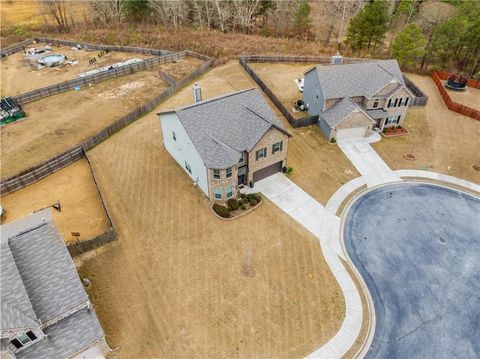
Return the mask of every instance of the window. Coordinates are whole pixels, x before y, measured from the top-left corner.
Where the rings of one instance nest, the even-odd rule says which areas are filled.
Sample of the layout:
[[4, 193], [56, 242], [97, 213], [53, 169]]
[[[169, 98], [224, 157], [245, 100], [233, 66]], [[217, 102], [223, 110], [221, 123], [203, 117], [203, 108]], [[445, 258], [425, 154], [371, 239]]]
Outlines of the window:
[[22, 347], [26, 344], [37, 339], [37, 337], [32, 331], [28, 331], [26, 334], [22, 334], [17, 337], [17, 338], [12, 340], [11, 343], [13, 345], [18, 349]]
[[231, 198], [233, 195], [233, 188], [232, 186], [228, 186], [227, 188], [226, 186], [226, 196], [227, 198]]
[[266, 148], [263, 148], [256, 151], [256, 160], [258, 160], [262, 158], [265, 158], [266, 156]]
[[399, 106], [406, 106], [408, 102], [408, 98], [401, 98], [400, 101]]
[[282, 151], [283, 145], [283, 141], [279, 141], [281, 142], [278, 142], [272, 145], [272, 154], [274, 154], [278, 152]]
[[192, 171], [190, 166], [185, 160], [185, 167], [190, 174], [192, 174]]
[[388, 106], [388, 108], [392, 107], [392, 105], [393, 99], [389, 99], [388, 104], [387, 108]]
[[398, 124], [400, 120], [400, 117], [402, 116], [391, 116], [386, 118], [386, 123], [384, 124]]
[[226, 178], [228, 178], [232, 177], [232, 167], [230, 167], [226, 169]]
[[222, 189], [220, 188], [215, 188], [214, 191], [214, 198], [217, 199], [222, 199]]
[[244, 159], [244, 155], [242, 152], [242, 154], [238, 162], [238, 163], [242, 163]]
[[220, 170], [218, 169], [214, 169], [213, 172], [213, 177], [215, 180], [219, 180], [220, 178]]
[[375, 100], [373, 104], [373, 108], [378, 108], [379, 102], [378, 100]]
[[176, 140], [176, 135], [174, 131], [172, 131], [172, 136], [174, 140], [175, 142]]
[[318, 101], [320, 94], [320, 92], [317, 88], [316, 93], [316, 95], [315, 96]]

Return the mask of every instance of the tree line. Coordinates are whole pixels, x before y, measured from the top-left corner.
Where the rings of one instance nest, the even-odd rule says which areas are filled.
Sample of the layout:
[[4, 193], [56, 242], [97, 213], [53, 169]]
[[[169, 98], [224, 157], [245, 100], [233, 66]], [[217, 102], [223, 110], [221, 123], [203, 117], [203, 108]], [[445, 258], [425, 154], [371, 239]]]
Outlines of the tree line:
[[[480, 71], [480, 1], [460, 0], [355, 0], [324, 1], [317, 3], [304, 0], [94, 0], [86, 0], [88, 22], [96, 27], [109, 28], [126, 23], [147, 23], [173, 29], [184, 27], [207, 30], [216, 30], [226, 33], [238, 32], [260, 34], [265, 36], [301, 38], [323, 43], [325, 49], [334, 44], [342, 52], [359, 56], [394, 56], [403, 66], [421, 69], [427, 69], [433, 66], [443, 69], [456, 68], [473, 76]], [[40, 0], [38, 3], [45, 18], [56, 25], [59, 31], [68, 32], [75, 24], [75, 18], [69, 11], [68, 0]], [[314, 7], [321, 16], [311, 14]], [[313, 29], [322, 29], [321, 36]]]

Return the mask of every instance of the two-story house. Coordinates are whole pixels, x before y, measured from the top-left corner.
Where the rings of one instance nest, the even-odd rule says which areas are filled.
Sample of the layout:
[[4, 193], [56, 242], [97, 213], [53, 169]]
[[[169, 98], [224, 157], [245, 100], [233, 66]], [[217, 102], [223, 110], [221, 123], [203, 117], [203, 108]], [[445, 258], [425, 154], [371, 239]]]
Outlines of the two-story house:
[[0, 321], [0, 358], [35, 359], [63, 359], [67, 358], [82, 359], [101, 359], [109, 350], [104, 333], [78, 275], [74, 264], [64, 243], [55, 226], [49, 208], [10, 223], [1, 226], [1, 249], [0, 298], [1, 302]]
[[349, 64], [319, 65], [305, 72], [303, 95], [303, 100], [308, 107], [308, 111], [311, 116], [318, 116], [318, 123], [324, 135], [330, 140], [334, 138], [338, 140], [355, 137], [368, 137], [373, 129], [381, 131], [386, 127], [401, 126], [410, 101], [413, 95], [406, 86], [400, 69], [396, 60], [379, 60], [370, 62], [364, 62]]
[[203, 101], [196, 102], [191, 105], [174, 110], [159, 113], [165, 148], [209, 199], [220, 201], [236, 196], [239, 185], [251, 184], [280, 171], [286, 166], [288, 140], [291, 136], [271, 109], [261, 94], [254, 88]]

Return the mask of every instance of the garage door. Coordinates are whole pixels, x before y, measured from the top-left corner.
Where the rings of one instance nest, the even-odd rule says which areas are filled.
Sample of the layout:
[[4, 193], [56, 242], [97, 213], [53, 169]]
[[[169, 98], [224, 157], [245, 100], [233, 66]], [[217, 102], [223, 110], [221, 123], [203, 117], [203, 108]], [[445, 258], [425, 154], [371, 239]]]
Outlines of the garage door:
[[351, 138], [355, 138], [364, 137], [366, 132], [366, 127], [359, 127], [355, 128], [347, 128], [338, 130], [336, 136], [336, 140], [338, 141], [339, 140]]
[[282, 161], [281, 161], [269, 166], [268, 166], [253, 173], [253, 180], [256, 182], [261, 180], [262, 179], [281, 171], [282, 165]]

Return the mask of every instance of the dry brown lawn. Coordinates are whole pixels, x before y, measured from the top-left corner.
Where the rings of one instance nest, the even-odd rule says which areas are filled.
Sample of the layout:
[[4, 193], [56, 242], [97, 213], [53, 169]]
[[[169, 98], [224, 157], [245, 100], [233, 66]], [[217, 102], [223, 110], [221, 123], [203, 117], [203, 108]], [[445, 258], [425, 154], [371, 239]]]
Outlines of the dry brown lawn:
[[[325, 139], [316, 125], [297, 129], [292, 128], [271, 102], [269, 101], [271, 107], [277, 114], [293, 137], [289, 139], [288, 165], [294, 167], [294, 172], [291, 178], [304, 190], [325, 205], [334, 192], [343, 184], [359, 176], [358, 172], [341, 150], [335, 145], [330, 145]], [[196, 81], [201, 85], [203, 95], [205, 99], [248, 88], [258, 87], [250, 77], [236, 61], [230, 61], [226, 65], [215, 68]], [[191, 86], [187, 86], [176, 95], [168, 101], [159, 106], [159, 110], [164, 110], [188, 104], [192, 102]], [[288, 77], [280, 72], [278, 84], [273, 87], [281, 92], [281, 84]], [[286, 64], [285, 72], [291, 67], [298, 73], [302, 74], [302, 66]], [[284, 87], [291, 86], [293, 90], [298, 89], [291, 79]], [[154, 112], [148, 116], [155, 116]], [[292, 79], [297, 75], [291, 75]], [[276, 72], [280, 68], [275, 68]]]
[[310, 64], [272, 63], [250, 63], [249, 65], [273, 92], [282, 103], [291, 113], [296, 118], [301, 118], [308, 117], [308, 112], [292, 112], [293, 103], [302, 98], [302, 94], [299, 90], [294, 80], [304, 77], [304, 72], [317, 65], [312, 63]]
[[0, 127], [1, 141], [1, 157], [2, 163], [1, 178], [14, 175], [46, 160], [74, 146], [102, 129], [159, 94], [167, 85], [158, 75], [158, 70], [163, 69], [176, 76], [187, 71], [191, 71], [199, 65], [199, 60], [189, 58], [173, 64], [157, 67], [149, 71], [143, 71], [83, 87], [80, 91], [70, 91], [29, 103], [23, 106], [28, 118]]
[[[153, 56], [139, 54], [116, 52], [110, 52], [98, 58], [99, 51], [87, 51], [83, 50], [75, 51], [69, 47], [63, 46], [52, 46], [52, 50], [51, 54], [61, 54], [66, 56], [71, 60], [76, 60], [80, 63], [76, 65], [66, 65], [62, 67], [58, 67], [38, 69], [31, 68], [27, 59], [22, 51], [0, 59], [1, 88], [0, 93], [2, 97], [13, 96], [31, 91], [40, 88], [66, 81], [79, 78], [80, 73], [104, 66], [110, 65], [117, 62], [135, 58], [146, 59]], [[29, 46], [39, 48], [45, 46], [45, 42]], [[97, 58], [95, 65], [89, 65], [89, 59]]]
[[[425, 107], [409, 108], [404, 126], [410, 132], [407, 136], [385, 139], [372, 145], [385, 162], [394, 170], [403, 169], [423, 169], [443, 173], [474, 182], [480, 183], [480, 172], [471, 168], [475, 164], [480, 164], [480, 122], [452, 111], [448, 110], [437, 90], [433, 81], [430, 77], [412, 74], [407, 75], [416, 84], [430, 97]], [[403, 154], [412, 153], [417, 157], [416, 161], [411, 161], [404, 159]]]
[[480, 110], [480, 89], [473, 88], [469, 86], [465, 91], [461, 91], [447, 90], [451, 99], [456, 102], [463, 105], [468, 106], [474, 109]]
[[[119, 233], [119, 241], [102, 254], [84, 262], [79, 272], [93, 281], [91, 297], [111, 345], [120, 349], [113, 357], [123, 358], [196, 357], [240, 357], [283, 358], [302, 357], [327, 341], [338, 331], [344, 316], [343, 296], [324, 260], [318, 241], [308, 232], [268, 201], [251, 213], [234, 221], [226, 222], [216, 218], [208, 208], [209, 203], [162, 147], [159, 122], [151, 117], [140, 120], [91, 151], [94, 167]], [[245, 263], [254, 266], [255, 277], [245, 277], [241, 272]]]
[[1, 197], [2, 208], [6, 211], [5, 223], [18, 219], [40, 209], [50, 206], [57, 201], [61, 201], [61, 212], [52, 209], [53, 217], [58, 228], [63, 238], [67, 243], [76, 240], [71, 236], [71, 232], [80, 232], [80, 240], [90, 239], [102, 233], [109, 228], [109, 223], [102, 205], [86, 159], [81, 159], [69, 166], [35, 183], [10, 194]]
[[[339, 330], [344, 317], [344, 302], [342, 293], [324, 260], [318, 240], [269, 201], [248, 215], [226, 222], [215, 217], [209, 209], [209, 202], [162, 147], [162, 136], [158, 118], [154, 112], [191, 102], [191, 89], [189, 85], [154, 111], [90, 151], [94, 169], [119, 234], [119, 240], [94, 258], [85, 260], [79, 269], [82, 276], [91, 278], [93, 284], [90, 294], [111, 346], [121, 348], [112, 357], [124, 358], [195, 357], [241, 357], [282, 358], [303, 357], [329, 340]], [[205, 98], [253, 86], [252, 81], [236, 61], [209, 71], [199, 80]], [[242, 274], [243, 266], [248, 263], [254, 267], [255, 277], [247, 277]], [[315, 133], [305, 134], [310, 144]], [[293, 141], [289, 151], [295, 151], [296, 145]]]

